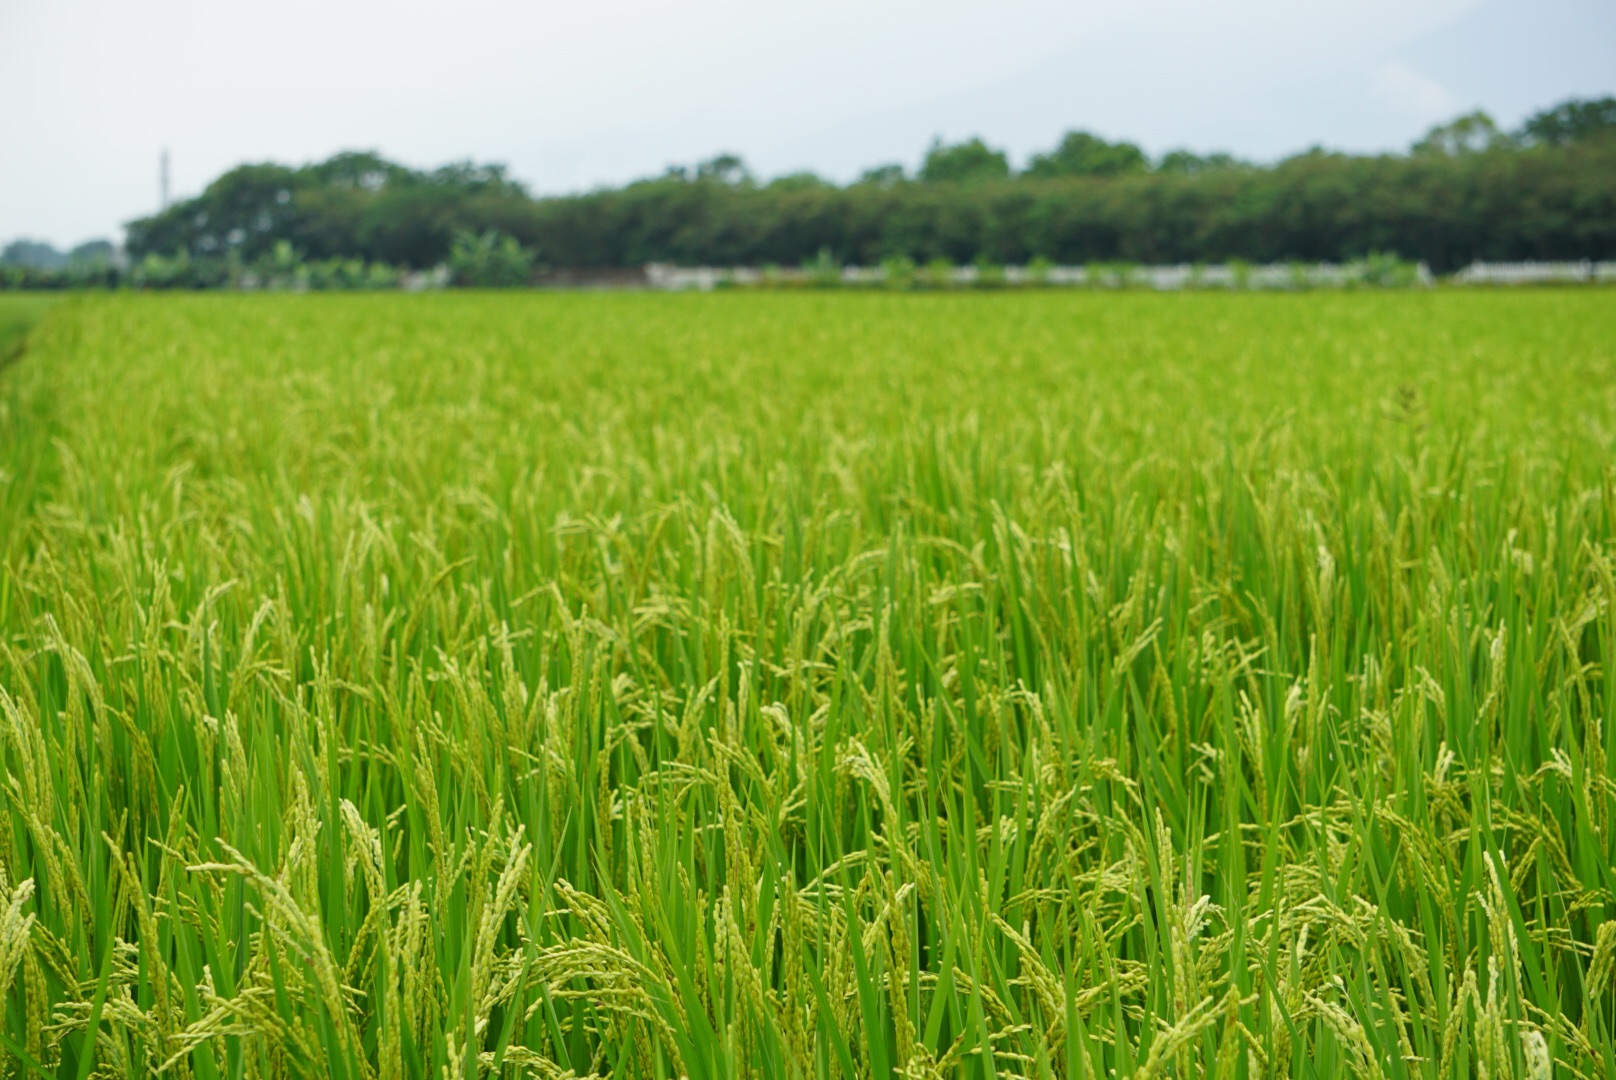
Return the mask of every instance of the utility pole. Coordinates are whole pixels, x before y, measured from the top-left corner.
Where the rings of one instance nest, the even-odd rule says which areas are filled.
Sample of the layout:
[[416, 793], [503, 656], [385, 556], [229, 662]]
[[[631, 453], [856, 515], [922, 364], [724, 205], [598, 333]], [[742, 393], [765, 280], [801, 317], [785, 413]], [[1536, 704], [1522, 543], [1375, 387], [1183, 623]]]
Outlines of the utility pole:
[[161, 151], [160, 162], [160, 175], [159, 179], [160, 193], [160, 210], [166, 210], [170, 202], [170, 164], [169, 151], [165, 148]]

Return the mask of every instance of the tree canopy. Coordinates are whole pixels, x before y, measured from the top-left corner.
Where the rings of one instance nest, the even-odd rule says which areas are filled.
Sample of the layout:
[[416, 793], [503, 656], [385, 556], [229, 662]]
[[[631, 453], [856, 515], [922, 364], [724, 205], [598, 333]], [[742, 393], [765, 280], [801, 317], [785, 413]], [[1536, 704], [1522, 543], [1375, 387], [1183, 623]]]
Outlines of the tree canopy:
[[1509, 147], [1511, 141], [1488, 113], [1478, 110], [1433, 128], [1413, 146], [1412, 152], [1417, 155], [1435, 155], [1452, 157]]
[[59, 250], [49, 243], [22, 238], [11, 242], [0, 250], [0, 265], [50, 271], [110, 262], [117, 251], [109, 240], [93, 240], [80, 244], [65, 252]]
[[1610, 137], [1616, 133], [1616, 97], [1607, 97], [1591, 100], [1572, 100], [1536, 114], [1525, 123], [1522, 134], [1530, 141], [1550, 145], [1564, 145], [1592, 138]]
[[926, 155], [919, 174], [920, 179], [927, 182], [958, 183], [1005, 179], [1011, 172], [1008, 157], [1004, 151], [990, 148], [977, 136], [969, 140], [955, 144], [943, 144], [940, 139], [934, 141]]
[[1315, 150], [1263, 167], [1222, 154], [1172, 150], [1153, 163], [1139, 146], [1075, 130], [1014, 173], [1008, 153], [976, 138], [953, 144], [934, 142], [913, 177], [899, 164], [872, 169], [844, 187], [807, 172], [759, 182], [737, 154], [724, 154], [622, 187], [569, 196], [533, 197], [499, 165], [462, 162], [431, 170], [417, 170], [363, 150], [296, 168], [270, 163], [244, 165], [222, 175], [197, 196], [128, 226], [129, 255], [182, 256], [196, 266], [268, 260], [281, 244], [310, 260], [349, 259], [419, 268], [445, 263], [459, 249], [459, 265], [473, 267], [482, 252], [508, 268], [518, 262], [502, 238], [511, 237], [536, 267], [627, 268], [653, 261], [714, 265], [794, 264], [824, 259], [873, 265], [887, 259], [1013, 262], [1040, 257], [1063, 261], [1343, 260], [1386, 250], [1448, 270], [1473, 259], [1616, 257], [1616, 100], [1567, 102], [1537, 114], [1512, 134], [1478, 111], [1434, 128], [1405, 155], [1356, 156]]
[[1088, 132], [1074, 131], [1067, 133], [1056, 148], [1048, 153], [1035, 155], [1024, 172], [1026, 176], [1037, 178], [1072, 176], [1116, 176], [1143, 173], [1150, 169], [1148, 158], [1137, 145], [1127, 142], [1112, 143]]

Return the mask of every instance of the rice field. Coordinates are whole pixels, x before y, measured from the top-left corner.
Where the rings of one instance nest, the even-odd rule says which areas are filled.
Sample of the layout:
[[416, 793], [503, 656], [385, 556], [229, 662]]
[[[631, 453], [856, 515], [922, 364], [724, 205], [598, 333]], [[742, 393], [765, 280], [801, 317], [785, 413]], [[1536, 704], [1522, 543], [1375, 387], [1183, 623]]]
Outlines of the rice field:
[[32, 295], [10, 295], [0, 294], [0, 366], [14, 359], [20, 354], [25, 339], [30, 329], [56, 301], [56, 297]]
[[0, 378], [0, 1072], [9, 1077], [624, 1078], [1606, 1078], [1616, 1069], [1616, 420], [1616, 306], [1604, 291], [1500, 294], [97, 296], [53, 306]]

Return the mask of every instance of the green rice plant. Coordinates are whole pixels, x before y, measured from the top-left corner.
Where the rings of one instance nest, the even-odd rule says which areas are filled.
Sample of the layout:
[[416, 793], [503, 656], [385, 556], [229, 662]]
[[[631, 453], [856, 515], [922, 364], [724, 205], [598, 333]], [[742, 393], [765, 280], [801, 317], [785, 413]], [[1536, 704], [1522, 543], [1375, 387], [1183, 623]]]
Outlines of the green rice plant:
[[1616, 689], [1616, 315], [1597, 293], [900, 293], [797, 291], [696, 294], [120, 295], [79, 299], [50, 310], [0, 381], [0, 1064], [7, 1076], [338, 1077], [1597, 1077], [1616, 1069]]
[[46, 294], [13, 294], [0, 296], [0, 368], [19, 357], [25, 345], [28, 334], [50, 307], [59, 302], [59, 298]]

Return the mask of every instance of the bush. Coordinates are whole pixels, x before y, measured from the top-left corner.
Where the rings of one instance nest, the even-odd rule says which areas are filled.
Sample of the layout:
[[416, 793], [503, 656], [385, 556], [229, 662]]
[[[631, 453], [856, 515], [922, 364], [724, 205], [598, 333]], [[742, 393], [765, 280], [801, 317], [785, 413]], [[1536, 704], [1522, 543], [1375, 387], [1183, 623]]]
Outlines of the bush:
[[494, 230], [487, 230], [477, 235], [464, 230], [455, 235], [450, 252], [449, 266], [454, 283], [458, 285], [485, 288], [514, 288], [528, 284], [532, 275], [533, 253], [521, 245], [513, 236], [501, 234]]
[[842, 282], [842, 265], [828, 248], [821, 248], [815, 258], [804, 262], [802, 268], [808, 276], [809, 283], [815, 287], [830, 288], [839, 286]]
[[953, 286], [955, 266], [952, 262], [943, 257], [937, 257], [930, 260], [926, 265], [924, 271], [924, 283], [928, 288], [937, 289], [946, 289]]
[[1007, 282], [1005, 267], [988, 259], [984, 256], [979, 256], [974, 263], [976, 273], [973, 284], [978, 289], [995, 289], [1004, 287]]
[[1418, 282], [1419, 270], [1418, 264], [1401, 259], [1396, 253], [1371, 252], [1366, 258], [1349, 266], [1349, 272], [1353, 280], [1370, 285], [1386, 287], [1408, 287]]
[[906, 255], [894, 255], [883, 259], [881, 265], [883, 285], [888, 289], [907, 290], [914, 286], [917, 267], [913, 259]]

